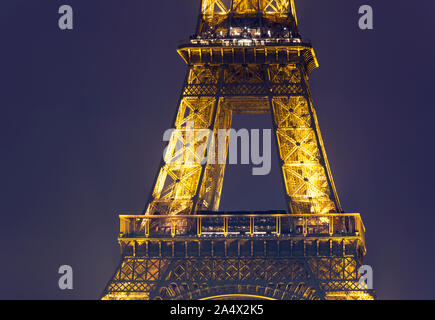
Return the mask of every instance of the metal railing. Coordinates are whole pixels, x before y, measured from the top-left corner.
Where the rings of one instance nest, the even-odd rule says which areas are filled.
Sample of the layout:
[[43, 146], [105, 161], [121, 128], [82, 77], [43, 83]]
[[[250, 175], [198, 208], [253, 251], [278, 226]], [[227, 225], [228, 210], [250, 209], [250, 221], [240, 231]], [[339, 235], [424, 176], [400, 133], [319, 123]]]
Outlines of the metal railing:
[[187, 45], [189, 44], [201, 46], [202, 45], [217, 45], [227, 47], [243, 47], [256, 46], [279, 45], [311, 45], [308, 39], [301, 40], [300, 38], [242, 38], [234, 37], [232, 38], [195, 38], [187, 40], [181, 41], [179, 45]]
[[120, 233], [120, 238], [178, 238], [182, 237], [205, 238], [251, 238], [274, 237], [288, 238], [295, 237], [338, 237], [343, 238], [347, 237], [358, 238], [365, 244], [365, 228], [359, 214], [274, 214], [221, 214], [212, 213], [208, 214], [171, 216], [163, 215], [120, 215], [121, 228]]

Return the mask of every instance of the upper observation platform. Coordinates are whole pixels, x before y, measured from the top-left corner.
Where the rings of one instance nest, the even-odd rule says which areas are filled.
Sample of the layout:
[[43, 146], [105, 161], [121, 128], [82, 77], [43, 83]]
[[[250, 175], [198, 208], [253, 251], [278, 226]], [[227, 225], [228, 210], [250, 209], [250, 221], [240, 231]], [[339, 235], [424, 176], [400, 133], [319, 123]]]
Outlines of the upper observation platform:
[[298, 29], [295, 7], [293, 0], [202, 0], [196, 33], [178, 47], [178, 52], [188, 65], [207, 64], [286, 64], [302, 62], [306, 69], [308, 76], [319, 64], [310, 42], [302, 39]]

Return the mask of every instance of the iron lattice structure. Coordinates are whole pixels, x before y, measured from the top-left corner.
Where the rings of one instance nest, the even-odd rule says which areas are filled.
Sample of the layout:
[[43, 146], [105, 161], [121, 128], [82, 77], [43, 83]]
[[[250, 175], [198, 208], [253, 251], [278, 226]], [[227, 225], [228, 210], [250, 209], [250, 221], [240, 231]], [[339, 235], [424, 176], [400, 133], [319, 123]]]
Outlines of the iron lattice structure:
[[[145, 212], [134, 216], [121, 216], [121, 232], [119, 238], [122, 254], [121, 263], [104, 292], [104, 299], [203, 299], [207, 298], [334, 299], [372, 299], [371, 293], [360, 286], [358, 270], [365, 254], [364, 226], [358, 214], [345, 214], [340, 205], [328, 162], [308, 84], [309, 75], [318, 65], [311, 43], [304, 42], [299, 33], [293, 0], [202, 0], [198, 22], [197, 33], [177, 50], [188, 66], [172, 134]], [[271, 114], [272, 125], [277, 139], [288, 212], [218, 212], [225, 169], [225, 161], [202, 161], [228, 157], [228, 140], [223, 152], [216, 152], [214, 146], [222, 129], [230, 129], [233, 114]]]

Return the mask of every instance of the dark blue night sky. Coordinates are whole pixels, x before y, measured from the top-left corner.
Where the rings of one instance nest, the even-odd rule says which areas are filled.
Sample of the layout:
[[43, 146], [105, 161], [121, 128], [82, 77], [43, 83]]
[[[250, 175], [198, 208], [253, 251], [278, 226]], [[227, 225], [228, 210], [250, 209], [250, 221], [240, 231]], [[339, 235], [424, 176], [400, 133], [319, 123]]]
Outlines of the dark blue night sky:
[[[0, 57], [1, 221], [0, 299], [97, 299], [119, 263], [119, 250], [116, 241], [119, 226], [117, 212], [139, 212], [144, 208], [164, 147], [161, 135], [171, 126], [186, 68], [176, 52], [177, 45], [195, 31], [199, 0], [43, 0], [2, 0], [0, 6]], [[433, 1], [311, 0], [296, 0], [301, 33], [313, 43], [321, 66], [311, 76], [311, 88], [337, 189], [345, 212], [361, 212], [367, 229], [367, 263], [374, 267], [376, 291], [379, 299], [435, 299], [435, 255], [434, 164], [434, 118], [435, 26]], [[251, 177], [249, 166], [229, 166], [226, 173], [221, 210], [246, 210], [284, 209], [279, 167], [274, 165], [271, 176]], [[62, 3], [72, 5], [75, 13], [75, 30], [59, 31], [57, 10]], [[358, 7], [364, 4], [373, 5], [375, 17], [375, 31], [361, 31], [358, 27]], [[58, 267], [66, 263], [74, 268], [74, 291], [67, 292], [58, 290]], [[235, 118], [233, 128], [261, 128], [270, 126], [270, 116], [240, 117]]]

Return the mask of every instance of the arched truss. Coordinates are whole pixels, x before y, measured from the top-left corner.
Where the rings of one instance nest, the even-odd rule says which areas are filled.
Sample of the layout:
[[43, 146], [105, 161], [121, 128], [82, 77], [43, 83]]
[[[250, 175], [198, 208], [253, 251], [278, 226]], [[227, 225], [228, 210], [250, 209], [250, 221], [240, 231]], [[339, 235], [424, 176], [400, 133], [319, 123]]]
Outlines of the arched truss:
[[318, 300], [321, 298], [317, 290], [306, 283], [291, 283], [286, 283], [270, 284], [265, 286], [236, 284], [232, 285], [210, 286], [206, 283], [201, 284], [193, 283], [190, 285], [186, 283], [176, 284], [178, 283], [172, 283], [168, 286], [160, 289], [160, 295], [154, 299], [175, 300], [235, 300], [239, 299], [254, 300]]

